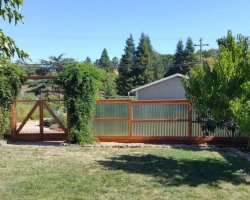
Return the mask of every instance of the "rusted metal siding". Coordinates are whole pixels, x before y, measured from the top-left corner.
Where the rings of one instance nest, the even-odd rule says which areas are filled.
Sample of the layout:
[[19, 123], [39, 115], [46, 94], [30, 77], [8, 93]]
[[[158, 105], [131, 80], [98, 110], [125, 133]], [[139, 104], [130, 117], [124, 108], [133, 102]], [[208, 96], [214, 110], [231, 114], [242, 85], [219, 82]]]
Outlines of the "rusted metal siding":
[[171, 79], [169, 79], [164, 81], [148, 87], [141, 89], [136, 92], [136, 96], [137, 100], [153, 100], [180, 99], [186, 99], [185, 94], [185, 92], [181, 78], [182, 77], [175, 77]]

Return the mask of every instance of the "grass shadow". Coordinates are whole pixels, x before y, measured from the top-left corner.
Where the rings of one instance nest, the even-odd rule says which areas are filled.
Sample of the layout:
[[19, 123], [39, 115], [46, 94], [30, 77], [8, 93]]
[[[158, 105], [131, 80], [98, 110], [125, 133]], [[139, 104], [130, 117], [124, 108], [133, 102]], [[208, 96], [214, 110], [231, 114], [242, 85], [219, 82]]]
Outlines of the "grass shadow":
[[234, 185], [238, 185], [242, 184], [246, 185], [250, 185], [250, 182], [246, 180], [245, 176], [243, 174], [242, 170], [246, 169], [249, 170], [249, 165], [245, 162], [236, 158], [231, 158], [224, 160], [213, 159], [209, 158], [201, 160], [176, 159], [172, 158], [168, 158], [150, 154], [144, 155], [122, 155], [117, 157], [113, 157], [109, 160], [98, 161], [98, 163], [108, 170], [122, 170], [129, 173], [133, 173], [153, 176], [157, 181], [166, 186], [180, 186], [182, 185], [197, 186], [201, 184], [206, 184], [210, 186], [214, 186], [219, 187], [219, 181], [225, 181]]

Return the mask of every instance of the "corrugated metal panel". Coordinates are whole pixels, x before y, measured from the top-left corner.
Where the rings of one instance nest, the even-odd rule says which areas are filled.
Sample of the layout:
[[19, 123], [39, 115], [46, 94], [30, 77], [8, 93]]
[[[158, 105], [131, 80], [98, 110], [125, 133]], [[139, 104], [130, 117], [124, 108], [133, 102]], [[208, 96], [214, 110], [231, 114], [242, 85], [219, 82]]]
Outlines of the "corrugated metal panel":
[[188, 105], [182, 104], [174, 104], [176, 105], [168, 104], [144, 104], [142, 105], [133, 105], [133, 118], [134, 120], [153, 119], [188, 119]]
[[96, 113], [95, 118], [128, 118], [128, 104], [97, 104], [96, 107]]
[[[193, 122], [192, 127], [193, 136], [201, 136], [202, 138], [203, 134], [202, 129], [200, 124], [197, 122]], [[209, 135], [219, 137], [228, 137], [228, 135], [225, 129], [215, 129], [214, 133], [209, 133]], [[192, 117], [193, 121], [197, 121], [196, 120], [198, 116], [194, 108], [192, 110]]]
[[136, 136], [188, 136], [188, 123], [186, 122], [134, 122], [133, 125], [133, 135]]
[[128, 136], [129, 134], [129, 126], [128, 121], [94, 121], [93, 124], [94, 130], [94, 134], [97, 135], [114, 136]]
[[93, 122], [93, 126], [94, 132], [95, 135], [116, 136], [125, 136], [129, 135], [129, 122], [125, 120], [120, 120], [118, 119], [120, 118], [128, 118], [128, 105], [127, 103], [121, 104], [111, 103], [113, 104], [97, 104], [96, 107], [96, 113], [95, 118], [104, 118], [108, 119], [109, 118], [113, 118], [118, 120], [97, 120]]
[[171, 99], [186, 99], [185, 94], [185, 90], [184, 88], [180, 77], [177, 77], [170, 79], [151, 86], [145, 88], [137, 91], [137, 99], [140, 100], [152, 100]]

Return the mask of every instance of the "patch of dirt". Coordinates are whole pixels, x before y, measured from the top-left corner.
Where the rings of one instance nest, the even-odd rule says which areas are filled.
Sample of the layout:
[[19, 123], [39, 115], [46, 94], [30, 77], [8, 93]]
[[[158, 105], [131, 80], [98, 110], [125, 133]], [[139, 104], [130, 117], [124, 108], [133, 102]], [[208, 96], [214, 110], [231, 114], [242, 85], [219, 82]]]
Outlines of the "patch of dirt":
[[[40, 124], [39, 120], [28, 120], [22, 129], [20, 133], [20, 134], [33, 133], [40, 133]], [[51, 129], [47, 126], [44, 126], [43, 129], [44, 129], [44, 133], [62, 133], [64, 132], [60, 129], [59, 128], [55, 129]], [[17, 123], [17, 129], [21, 124], [22, 123]]]

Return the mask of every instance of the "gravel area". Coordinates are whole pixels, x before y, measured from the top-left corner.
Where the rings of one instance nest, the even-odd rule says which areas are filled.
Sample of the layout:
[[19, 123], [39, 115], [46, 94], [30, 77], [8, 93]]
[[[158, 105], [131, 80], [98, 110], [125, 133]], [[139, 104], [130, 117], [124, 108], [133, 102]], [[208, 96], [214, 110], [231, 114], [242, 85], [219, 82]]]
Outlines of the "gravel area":
[[[40, 127], [39, 123], [40, 124], [39, 120], [28, 120], [22, 129], [20, 133], [20, 134], [31, 133], [40, 133]], [[51, 129], [48, 127], [44, 126], [44, 133], [63, 133], [63, 131], [59, 131], [57, 130]], [[17, 126], [17, 128], [22, 124], [20, 123], [18, 123]]]

